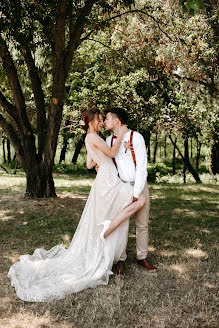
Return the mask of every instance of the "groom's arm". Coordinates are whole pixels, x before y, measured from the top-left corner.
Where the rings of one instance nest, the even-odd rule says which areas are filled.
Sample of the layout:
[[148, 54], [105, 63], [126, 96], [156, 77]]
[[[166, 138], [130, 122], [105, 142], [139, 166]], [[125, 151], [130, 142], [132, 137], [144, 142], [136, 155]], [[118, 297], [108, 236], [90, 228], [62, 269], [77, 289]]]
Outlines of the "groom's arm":
[[133, 193], [133, 201], [139, 200], [138, 199], [144, 188], [147, 178], [147, 158], [145, 142], [143, 137], [140, 133], [136, 132], [134, 132], [133, 137], [133, 146], [135, 154], [136, 162], [136, 171], [134, 188]]

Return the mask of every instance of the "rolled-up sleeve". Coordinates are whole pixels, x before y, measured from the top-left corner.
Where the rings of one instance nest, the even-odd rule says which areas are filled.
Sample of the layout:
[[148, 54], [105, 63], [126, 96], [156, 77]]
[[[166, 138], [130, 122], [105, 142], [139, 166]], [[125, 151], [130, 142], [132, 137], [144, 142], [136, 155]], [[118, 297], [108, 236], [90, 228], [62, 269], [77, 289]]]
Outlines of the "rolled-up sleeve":
[[137, 132], [134, 132], [133, 137], [133, 146], [135, 154], [136, 160], [136, 172], [134, 188], [133, 195], [134, 197], [139, 198], [139, 197], [143, 190], [146, 182], [147, 176], [147, 156], [145, 142], [143, 136]]

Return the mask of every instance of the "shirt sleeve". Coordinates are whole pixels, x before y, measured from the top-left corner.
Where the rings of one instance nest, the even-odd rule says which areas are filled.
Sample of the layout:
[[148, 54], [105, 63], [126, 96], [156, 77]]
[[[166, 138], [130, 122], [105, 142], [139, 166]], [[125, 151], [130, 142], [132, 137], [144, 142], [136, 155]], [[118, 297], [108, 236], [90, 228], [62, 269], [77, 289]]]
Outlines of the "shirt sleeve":
[[145, 142], [143, 137], [140, 133], [136, 132], [134, 132], [133, 137], [133, 146], [135, 154], [136, 162], [136, 168], [135, 183], [134, 185], [133, 196], [138, 199], [143, 190], [146, 182], [147, 176], [147, 160], [146, 147]]

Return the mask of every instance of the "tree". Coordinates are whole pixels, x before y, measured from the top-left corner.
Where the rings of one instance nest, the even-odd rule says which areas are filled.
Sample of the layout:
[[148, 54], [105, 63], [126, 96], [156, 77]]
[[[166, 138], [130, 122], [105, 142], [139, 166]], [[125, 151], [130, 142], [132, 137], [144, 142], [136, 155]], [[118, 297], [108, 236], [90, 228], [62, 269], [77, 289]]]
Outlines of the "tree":
[[66, 90], [66, 84], [74, 55], [81, 43], [97, 28], [102, 28], [101, 21], [109, 19], [109, 14], [120, 5], [121, 12], [126, 5], [130, 6], [133, 1], [116, 1], [88, 0], [84, 1], [80, 0], [48, 0], [26, 1], [0, 0], [0, 24], [1, 28], [0, 45], [0, 54], [2, 65], [1, 74], [8, 79], [4, 82], [0, 94], [0, 102], [2, 109], [0, 115], [0, 125], [12, 143], [18, 158], [26, 174], [27, 181], [26, 192], [31, 197], [52, 197], [56, 196], [52, 173], [52, 169], [63, 112]]

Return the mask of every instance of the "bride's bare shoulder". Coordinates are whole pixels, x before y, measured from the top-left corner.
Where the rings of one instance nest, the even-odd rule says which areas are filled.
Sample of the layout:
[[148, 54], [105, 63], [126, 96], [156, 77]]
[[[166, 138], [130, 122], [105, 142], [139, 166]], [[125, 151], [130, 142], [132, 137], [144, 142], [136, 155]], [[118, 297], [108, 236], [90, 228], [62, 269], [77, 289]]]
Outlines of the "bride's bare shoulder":
[[99, 138], [100, 140], [100, 138], [96, 132], [91, 132], [87, 134], [86, 137], [86, 141], [91, 143], [97, 141]]

